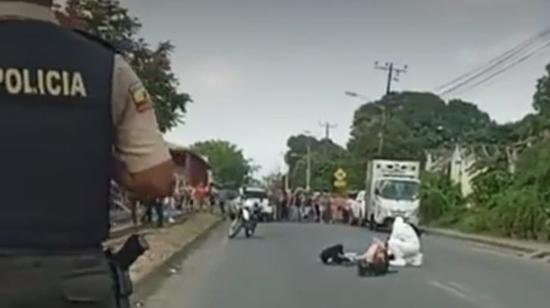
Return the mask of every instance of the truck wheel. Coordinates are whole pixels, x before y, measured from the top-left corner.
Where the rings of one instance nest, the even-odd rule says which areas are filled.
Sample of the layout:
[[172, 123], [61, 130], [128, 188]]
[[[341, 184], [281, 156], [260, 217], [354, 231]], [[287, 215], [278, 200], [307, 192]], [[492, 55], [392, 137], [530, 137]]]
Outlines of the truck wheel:
[[373, 215], [371, 215], [369, 222], [369, 230], [374, 231], [376, 231], [377, 227], [376, 229], [376, 223]]

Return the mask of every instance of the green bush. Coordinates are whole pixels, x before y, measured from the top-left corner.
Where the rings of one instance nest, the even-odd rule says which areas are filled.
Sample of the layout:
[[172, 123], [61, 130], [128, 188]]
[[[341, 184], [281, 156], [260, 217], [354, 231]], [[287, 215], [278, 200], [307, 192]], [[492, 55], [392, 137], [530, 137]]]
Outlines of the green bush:
[[491, 231], [491, 222], [489, 219], [490, 215], [489, 215], [487, 210], [483, 208], [479, 209], [477, 208], [473, 208], [463, 212], [463, 216], [461, 218], [456, 224], [456, 228], [462, 231], [476, 233], [485, 233]]
[[422, 224], [433, 225], [445, 225], [454, 223], [459, 220], [465, 208], [465, 204], [464, 200], [461, 196], [459, 188], [451, 183], [446, 176], [440, 174], [430, 173], [424, 173], [422, 176], [422, 194], [420, 210], [420, 216]]
[[[506, 165], [499, 161], [488, 167], [473, 180], [473, 193], [469, 199], [474, 206], [471, 210], [464, 211], [457, 227], [463, 231], [490, 233], [502, 236], [525, 239], [549, 240], [550, 230], [549, 224], [550, 202], [550, 166], [548, 162], [550, 158], [550, 142], [542, 142], [526, 150], [520, 155], [517, 165], [517, 170], [515, 174], [510, 174], [506, 169]], [[451, 222], [445, 226], [452, 226]]]
[[541, 201], [536, 185], [521, 187], [515, 187], [497, 196], [497, 206], [490, 211], [491, 219], [494, 222], [492, 226], [494, 231], [501, 235], [517, 238], [534, 239], [546, 239], [548, 231], [546, 222], [547, 216], [544, 205]]

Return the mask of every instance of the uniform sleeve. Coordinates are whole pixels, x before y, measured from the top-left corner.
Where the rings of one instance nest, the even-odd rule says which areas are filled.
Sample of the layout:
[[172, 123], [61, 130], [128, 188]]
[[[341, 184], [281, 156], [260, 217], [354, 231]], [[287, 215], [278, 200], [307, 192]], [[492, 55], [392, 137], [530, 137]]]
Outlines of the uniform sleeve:
[[123, 60], [121, 56], [117, 55], [114, 62], [113, 89], [113, 97], [112, 101], [113, 107], [113, 120], [116, 133], [115, 146], [115, 154], [117, 158], [126, 164], [130, 172], [139, 172], [147, 169], [171, 159], [167, 145], [163, 139], [158, 127], [152, 100], [138, 77], [127, 62]]

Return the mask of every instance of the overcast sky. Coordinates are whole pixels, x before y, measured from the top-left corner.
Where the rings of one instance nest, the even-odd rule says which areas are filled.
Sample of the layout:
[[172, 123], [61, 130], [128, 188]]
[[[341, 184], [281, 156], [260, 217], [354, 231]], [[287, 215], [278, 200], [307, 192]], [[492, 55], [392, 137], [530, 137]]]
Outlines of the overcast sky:
[[[279, 167], [288, 136], [308, 130], [318, 137], [324, 133], [318, 122], [327, 121], [337, 124], [330, 135], [337, 142], [345, 146], [354, 110], [361, 104], [359, 100], [344, 96], [345, 91], [350, 90], [362, 93], [373, 99], [384, 94], [386, 77], [382, 71], [372, 69], [375, 61], [393, 61], [399, 65], [408, 64], [409, 70], [395, 86], [397, 90], [429, 90], [489, 60], [508, 48], [550, 26], [550, 0], [217, 0], [128, 0], [122, 1], [144, 24], [142, 35], [150, 41], [171, 40], [177, 48], [173, 58], [173, 67], [181, 81], [181, 89], [191, 94], [195, 102], [189, 106], [185, 124], [166, 135], [169, 140], [185, 145], [204, 139], [226, 139], [239, 145], [249, 157], [262, 166], [262, 175]], [[461, 94], [461, 98], [474, 102], [499, 122], [518, 120], [531, 110], [531, 101], [536, 79], [543, 75], [545, 63], [550, 63], [550, 51], [546, 51], [480, 89]]]

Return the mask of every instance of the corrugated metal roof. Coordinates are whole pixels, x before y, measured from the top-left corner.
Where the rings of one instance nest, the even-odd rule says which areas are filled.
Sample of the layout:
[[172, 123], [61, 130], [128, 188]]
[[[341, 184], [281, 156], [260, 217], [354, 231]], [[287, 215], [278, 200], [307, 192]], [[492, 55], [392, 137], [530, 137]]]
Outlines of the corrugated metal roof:
[[207, 157], [196, 152], [185, 146], [184, 146], [169, 142], [166, 142], [170, 151], [173, 152], [188, 153], [202, 160], [209, 169], [211, 168], [208, 157]]

